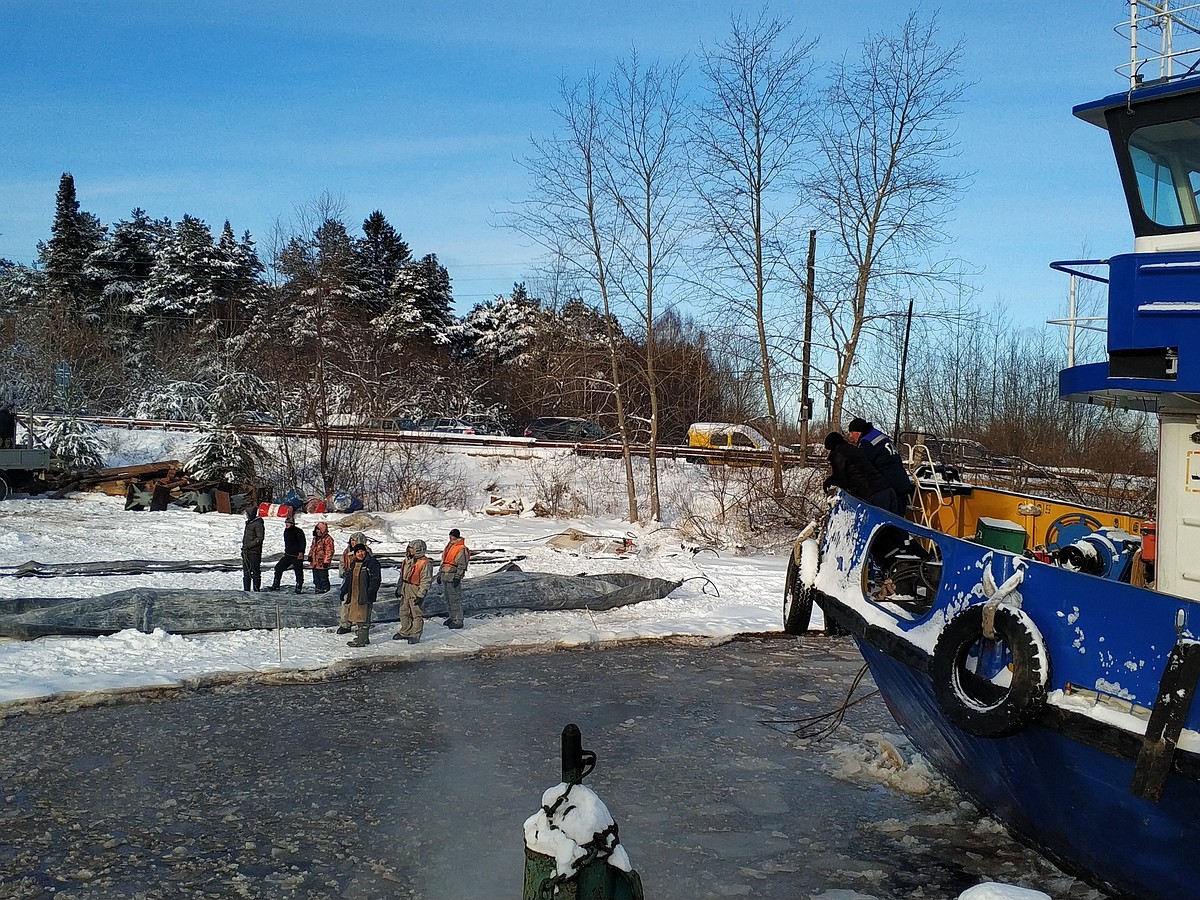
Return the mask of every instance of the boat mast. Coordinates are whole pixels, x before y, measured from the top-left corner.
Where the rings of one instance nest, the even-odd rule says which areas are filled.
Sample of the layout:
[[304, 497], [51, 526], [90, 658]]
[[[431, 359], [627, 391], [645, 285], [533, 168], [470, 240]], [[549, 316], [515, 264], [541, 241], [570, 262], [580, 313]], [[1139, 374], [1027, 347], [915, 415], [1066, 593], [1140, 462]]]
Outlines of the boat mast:
[[1130, 90], [1135, 90], [1140, 78], [1138, 71], [1138, 56], [1137, 52], [1138, 44], [1137, 32], [1138, 28], [1138, 0], [1130, 0], [1130, 61], [1129, 68]]
[[[1130, 46], [1129, 69], [1129, 87], [1131, 91], [1147, 85], [1147, 79], [1140, 67], [1154, 62], [1158, 63], [1157, 81], [1169, 81], [1196, 74], [1200, 48], [1187, 48], [1177, 51], [1174, 43], [1177, 30], [1184, 36], [1186, 44], [1189, 37], [1200, 35], [1200, 3], [1176, 1], [1173, 7], [1170, 0], [1129, 0], [1129, 19], [1115, 28], [1119, 33], [1128, 28]], [[1147, 29], [1158, 30], [1160, 38], [1158, 49], [1148, 48], [1145, 58], [1139, 58], [1140, 44], [1139, 32]], [[1181, 57], [1183, 75], [1176, 75], [1174, 64], [1177, 57]]]

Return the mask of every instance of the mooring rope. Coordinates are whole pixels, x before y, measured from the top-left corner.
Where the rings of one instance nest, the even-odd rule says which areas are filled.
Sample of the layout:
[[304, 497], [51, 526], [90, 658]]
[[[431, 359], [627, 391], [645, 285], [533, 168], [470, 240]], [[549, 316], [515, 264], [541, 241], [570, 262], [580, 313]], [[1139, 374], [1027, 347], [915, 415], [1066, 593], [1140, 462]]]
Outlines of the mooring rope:
[[[760, 724], [766, 725], [782, 732], [788, 732], [806, 740], [820, 741], [832, 735], [841, 725], [848, 710], [878, 694], [878, 689], [873, 690], [857, 698], [851, 699], [860, 686], [868, 671], [868, 667], [865, 663], [859, 670], [853, 680], [845, 698], [835, 709], [816, 715], [793, 719], [776, 719], [760, 720]], [[779, 726], [795, 726], [791, 728], [783, 728]]]

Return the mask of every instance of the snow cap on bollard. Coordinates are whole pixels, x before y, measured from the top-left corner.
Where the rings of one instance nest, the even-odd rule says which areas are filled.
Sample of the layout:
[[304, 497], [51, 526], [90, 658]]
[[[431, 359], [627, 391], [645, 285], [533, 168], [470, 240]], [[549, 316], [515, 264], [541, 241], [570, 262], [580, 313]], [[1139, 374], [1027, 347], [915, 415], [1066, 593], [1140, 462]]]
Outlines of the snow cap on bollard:
[[596, 754], [582, 749], [580, 729], [572, 723], [563, 729], [562, 740], [564, 781], [543, 793], [541, 810], [524, 822], [526, 864], [522, 900], [543, 900], [547, 898], [597, 898], [601, 900], [644, 900], [641, 881], [619, 839], [617, 824], [599, 797], [580, 781], [595, 768]]

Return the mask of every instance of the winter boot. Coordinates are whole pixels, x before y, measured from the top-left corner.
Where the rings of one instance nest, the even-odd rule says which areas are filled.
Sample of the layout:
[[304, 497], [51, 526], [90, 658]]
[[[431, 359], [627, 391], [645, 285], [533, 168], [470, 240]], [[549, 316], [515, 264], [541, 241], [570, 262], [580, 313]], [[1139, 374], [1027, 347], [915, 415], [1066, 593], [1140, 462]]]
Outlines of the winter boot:
[[355, 636], [353, 640], [347, 642], [347, 646], [354, 647], [363, 647], [369, 645], [369, 626], [355, 626]]

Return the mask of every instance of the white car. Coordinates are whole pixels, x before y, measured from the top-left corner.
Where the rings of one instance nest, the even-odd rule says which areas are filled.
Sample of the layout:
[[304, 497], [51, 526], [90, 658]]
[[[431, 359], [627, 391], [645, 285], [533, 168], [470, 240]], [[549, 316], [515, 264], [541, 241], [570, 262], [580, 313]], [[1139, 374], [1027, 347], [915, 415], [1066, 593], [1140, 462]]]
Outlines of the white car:
[[474, 427], [460, 419], [449, 417], [427, 417], [419, 422], [417, 427], [419, 431], [439, 433], [447, 433], [473, 435], [477, 432]]

